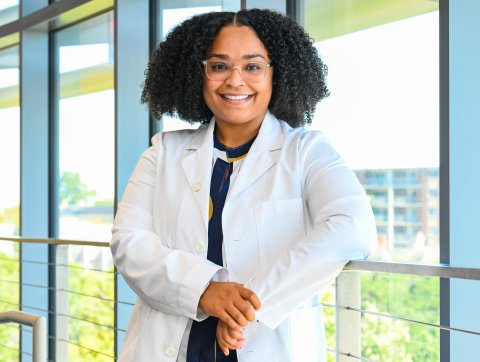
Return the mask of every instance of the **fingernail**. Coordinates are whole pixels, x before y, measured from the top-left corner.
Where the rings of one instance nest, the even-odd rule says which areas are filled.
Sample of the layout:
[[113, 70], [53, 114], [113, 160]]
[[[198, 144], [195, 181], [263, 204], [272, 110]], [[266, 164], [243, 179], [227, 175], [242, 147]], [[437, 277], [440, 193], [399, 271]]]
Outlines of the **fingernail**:
[[229, 351], [227, 348], [225, 351], [224, 349], [224, 353], [227, 357], [229, 355]]

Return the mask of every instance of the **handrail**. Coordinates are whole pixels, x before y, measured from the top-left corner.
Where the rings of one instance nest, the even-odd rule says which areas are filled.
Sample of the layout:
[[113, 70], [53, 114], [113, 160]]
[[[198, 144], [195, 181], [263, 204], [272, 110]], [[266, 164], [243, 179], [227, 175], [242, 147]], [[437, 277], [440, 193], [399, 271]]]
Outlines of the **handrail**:
[[33, 327], [33, 362], [42, 362], [46, 361], [46, 322], [45, 318], [37, 315], [22, 312], [18, 311], [11, 311], [7, 312], [0, 313], [0, 324], [9, 323], [16, 323]]
[[36, 238], [14, 237], [0, 237], [0, 241], [9, 241], [21, 243], [38, 243], [43, 244], [66, 245], [73, 245], [88, 246], [109, 247], [109, 242], [90, 241], [72, 240], [65, 239], [47, 238]]
[[430, 264], [404, 263], [364, 260], [355, 260], [350, 262], [345, 266], [344, 270], [351, 270], [377, 272], [381, 272], [397, 274], [406, 274], [422, 276], [430, 276], [455, 279], [480, 280], [480, 268], [468, 268], [451, 266], [447, 264]]
[[[415, 323], [444, 330], [480, 335], [480, 332], [473, 331], [439, 324], [418, 321], [400, 316], [396, 316], [362, 309], [360, 305], [360, 298], [361, 272], [375, 272], [396, 274], [472, 280], [480, 280], [480, 268], [467, 268], [452, 266], [444, 264], [432, 264], [410, 263], [364, 260], [355, 260], [348, 263], [344, 268], [344, 272], [339, 275], [336, 280], [336, 304], [328, 306], [336, 308], [337, 342], [336, 356], [339, 361], [348, 360], [347, 357], [368, 361], [370, 360], [361, 357], [360, 336], [352, 332], [352, 323], [357, 320], [358, 327], [353, 329], [360, 331], [360, 319], [362, 314], [370, 314], [378, 317], [396, 319], [411, 323]], [[108, 242], [46, 238], [0, 237], [0, 241], [8, 241], [18, 243], [35, 243], [57, 245], [74, 245], [87, 246], [110, 247]], [[69, 318], [77, 318], [66, 314], [57, 314], [56, 312], [46, 311], [51, 314]], [[53, 289], [58, 291], [73, 292], [66, 289]], [[123, 303], [118, 300], [108, 300], [117, 303]], [[117, 331], [115, 326], [106, 326]], [[19, 260], [23, 262], [31, 262], [27, 260]], [[37, 285], [27, 284], [31, 286]]]
[[[397, 274], [405, 274], [423, 276], [430, 276], [444, 278], [449, 278], [473, 280], [480, 280], [480, 268], [468, 268], [451, 266], [446, 264], [432, 264], [406, 263], [379, 261], [364, 260], [355, 260], [350, 262], [345, 266], [344, 270], [352, 270], [376, 272], [381, 272]], [[77, 245], [88, 246], [109, 247], [109, 242], [87, 241], [47, 238], [35, 238], [13, 237], [0, 237], [0, 241], [9, 241], [21, 243], [39, 243], [59, 245]]]

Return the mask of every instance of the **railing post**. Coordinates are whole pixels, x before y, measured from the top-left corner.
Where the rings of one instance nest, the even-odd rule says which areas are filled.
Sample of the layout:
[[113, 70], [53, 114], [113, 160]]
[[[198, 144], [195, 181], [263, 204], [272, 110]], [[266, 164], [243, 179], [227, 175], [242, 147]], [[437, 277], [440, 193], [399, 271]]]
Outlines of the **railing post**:
[[343, 271], [336, 279], [336, 358], [337, 362], [349, 362], [358, 360], [346, 355], [347, 354], [358, 357], [361, 357], [361, 313], [346, 309], [346, 307], [360, 308], [361, 298], [361, 272], [357, 271]]
[[69, 294], [67, 291], [69, 287], [68, 248], [69, 250], [69, 245], [57, 245], [56, 250], [56, 288], [55, 295], [56, 317], [55, 330], [57, 339], [55, 342], [55, 354], [58, 360], [68, 360], [68, 356], [69, 326], [69, 306]]

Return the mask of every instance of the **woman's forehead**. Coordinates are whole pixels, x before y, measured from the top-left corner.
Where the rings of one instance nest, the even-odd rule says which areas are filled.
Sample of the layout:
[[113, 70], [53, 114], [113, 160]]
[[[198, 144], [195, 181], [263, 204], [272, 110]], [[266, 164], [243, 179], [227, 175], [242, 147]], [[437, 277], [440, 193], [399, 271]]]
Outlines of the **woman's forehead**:
[[258, 36], [250, 27], [244, 26], [236, 26], [230, 25], [222, 28], [219, 32], [213, 43], [209, 53], [209, 57], [215, 56], [219, 58], [228, 60], [233, 59], [243, 59], [262, 58], [266, 60], [268, 59], [268, 52], [264, 45]]

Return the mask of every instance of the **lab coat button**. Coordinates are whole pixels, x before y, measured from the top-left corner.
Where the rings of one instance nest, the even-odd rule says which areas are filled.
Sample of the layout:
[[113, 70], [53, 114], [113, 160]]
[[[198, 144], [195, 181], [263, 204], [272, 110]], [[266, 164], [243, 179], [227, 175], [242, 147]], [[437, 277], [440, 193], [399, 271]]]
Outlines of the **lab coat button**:
[[176, 349], [174, 347], [170, 346], [164, 349], [166, 350], [164, 352], [166, 357], [174, 357], [176, 354]]
[[200, 191], [201, 189], [201, 184], [202, 183], [198, 182], [194, 184], [193, 187], [193, 191], [196, 192]]
[[203, 252], [205, 249], [205, 247], [203, 243], [197, 243], [196, 246], [196, 251], [199, 252]]

